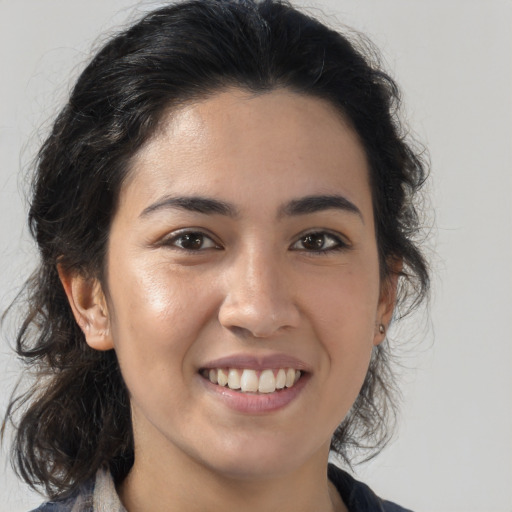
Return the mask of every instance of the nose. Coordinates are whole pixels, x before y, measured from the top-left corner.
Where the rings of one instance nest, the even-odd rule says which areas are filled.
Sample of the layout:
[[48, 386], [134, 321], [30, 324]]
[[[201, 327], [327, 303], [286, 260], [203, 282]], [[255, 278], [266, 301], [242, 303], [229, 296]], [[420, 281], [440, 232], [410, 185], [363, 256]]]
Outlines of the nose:
[[225, 327], [238, 334], [258, 338], [267, 338], [281, 331], [297, 327], [300, 319], [300, 312], [294, 300], [294, 292], [291, 277], [287, 277], [288, 273], [276, 256], [263, 251], [249, 250], [239, 256], [229, 269], [226, 285], [226, 294], [219, 311], [219, 321]]

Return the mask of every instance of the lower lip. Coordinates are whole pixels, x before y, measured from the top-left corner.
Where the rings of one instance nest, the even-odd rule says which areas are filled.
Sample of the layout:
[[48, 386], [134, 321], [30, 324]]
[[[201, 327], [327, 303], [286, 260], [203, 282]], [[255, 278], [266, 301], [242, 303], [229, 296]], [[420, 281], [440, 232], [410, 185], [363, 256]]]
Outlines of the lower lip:
[[291, 387], [276, 391], [272, 393], [245, 393], [211, 383], [210, 381], [199, 375], [203, 384], [209, 392], [212, 392], [230, 408], [238, 412], [249, 414], [263, 414], [276, 411], [282, 409], [291, 403], [303, 390], [309, 379], [309, 374], [302, 374], [300, 379]]

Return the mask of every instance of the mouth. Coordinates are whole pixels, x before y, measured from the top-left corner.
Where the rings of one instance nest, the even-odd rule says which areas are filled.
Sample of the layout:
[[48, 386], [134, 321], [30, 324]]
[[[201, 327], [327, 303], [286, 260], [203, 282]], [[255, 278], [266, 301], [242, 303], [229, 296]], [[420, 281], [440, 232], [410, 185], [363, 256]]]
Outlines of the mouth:
[[262, 394], [267, 394], [277, 393], [292, 387], [300, 380], [304, 373], [303, 371], [293, 368], [289, 368], [267, 369], [257, 370], [249, 368], [202, 368], [199, 373], [203, 378], [208, 380], [213, 384], [221, 387], [225, 387], [241, 393]]

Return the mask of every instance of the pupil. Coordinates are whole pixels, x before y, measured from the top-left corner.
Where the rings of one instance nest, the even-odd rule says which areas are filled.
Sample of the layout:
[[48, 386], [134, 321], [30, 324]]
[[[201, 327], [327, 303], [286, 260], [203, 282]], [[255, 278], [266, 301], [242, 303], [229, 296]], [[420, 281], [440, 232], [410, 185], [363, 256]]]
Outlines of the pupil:
[[184, 235], [183, 236], [182, 243], [182, 247], [183, 247], [187, 249], [197, 249], [201, 248], [202, 242], [202, 235], [198, 234], [186, 234]]
[[317, 250], [322, 249], [324, 242], [324, 236], [320, 235], [311, 234], [304, 237], [303, 242], [304, 247], [311, 250]]

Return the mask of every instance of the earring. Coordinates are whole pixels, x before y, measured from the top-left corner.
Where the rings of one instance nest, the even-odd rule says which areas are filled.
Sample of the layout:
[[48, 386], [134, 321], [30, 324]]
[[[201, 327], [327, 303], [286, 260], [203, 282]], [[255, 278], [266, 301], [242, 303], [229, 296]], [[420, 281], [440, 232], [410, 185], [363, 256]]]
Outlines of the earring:
[[385, 326], [383, 325], [385, 324], [380, 323], [379, 326], [379, 330], [380, 334], [384, 334], [386, 330]]

